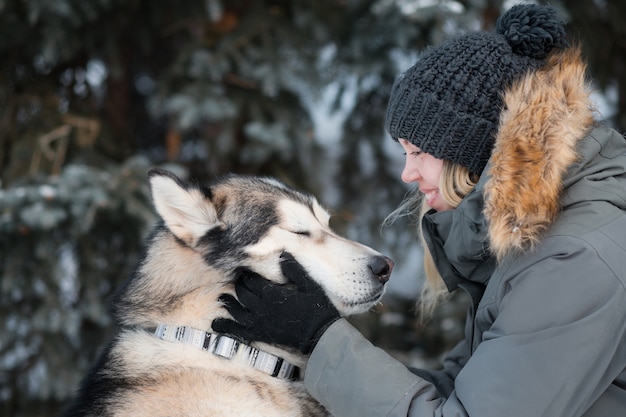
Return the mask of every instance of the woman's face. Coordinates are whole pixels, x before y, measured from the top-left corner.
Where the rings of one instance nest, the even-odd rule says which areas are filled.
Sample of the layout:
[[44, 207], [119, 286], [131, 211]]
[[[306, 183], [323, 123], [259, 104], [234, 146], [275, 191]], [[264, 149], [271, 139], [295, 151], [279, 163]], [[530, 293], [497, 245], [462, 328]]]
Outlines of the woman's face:
[[403, 139], [398, 139], [405, 152], [405, 165], [401, 177], [402, 181], [406, 183], [417, 183], [419, 186], [419, 191], [423, 194], [428, 206], [438, 211], [451, 210], [453, 207], [446, 202], [441, 195], [439, 187], [441, 176], [443, 169], [443, 160], [436, 158], [429, 154], [422, 152], [420, 148], [414, 145], [407, 140]]

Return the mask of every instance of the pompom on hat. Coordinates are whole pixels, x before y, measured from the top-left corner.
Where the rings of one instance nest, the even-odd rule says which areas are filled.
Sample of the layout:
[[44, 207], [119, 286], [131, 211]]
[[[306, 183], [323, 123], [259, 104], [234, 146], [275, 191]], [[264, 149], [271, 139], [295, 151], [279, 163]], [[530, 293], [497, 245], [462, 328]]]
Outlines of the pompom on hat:
[[399, 77], [392, 88], [386, 115], [385, 128], [394, 139], [406, 139], [427, 153], [439, 159], [445, 159], [466, 167], [473, 173], [481, 175], [493, 148], [503, 104], [502, 94], [512, 83], [527, 73], [542, 66], [546, 57], [554, 50], [568, 47], [563, 21], [557, 17], [556, 10], [548, 6], [528, 5], [515, 5], [499, 18], [494, 32], [473, 32], [451, 40], [438, 47], [425, 51], [416, 64]]

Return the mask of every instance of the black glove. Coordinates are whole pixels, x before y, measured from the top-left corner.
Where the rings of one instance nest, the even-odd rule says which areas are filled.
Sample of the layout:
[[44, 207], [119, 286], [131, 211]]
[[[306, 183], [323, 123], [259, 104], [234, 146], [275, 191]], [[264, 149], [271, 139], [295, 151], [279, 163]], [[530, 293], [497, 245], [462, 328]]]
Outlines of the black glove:
[[259, 275], [249, 271], [241, 274], [234, 285], [238, 300], [230, 294], [222, 294], [219, 299], [235, 320], [220, 318], [213, 320], [212, 327], [215, 332], [233, 335], [248, 341], [257, 341], [297, 348], [304, 354], [310, 353], [322, 334], [340, 315], [319, 285], [312, 280], [291, 254], [285, 252], [281, 256], [281, 269], [286, 278], [296, 286], [288, 284], [281, 285], [270, 282]]

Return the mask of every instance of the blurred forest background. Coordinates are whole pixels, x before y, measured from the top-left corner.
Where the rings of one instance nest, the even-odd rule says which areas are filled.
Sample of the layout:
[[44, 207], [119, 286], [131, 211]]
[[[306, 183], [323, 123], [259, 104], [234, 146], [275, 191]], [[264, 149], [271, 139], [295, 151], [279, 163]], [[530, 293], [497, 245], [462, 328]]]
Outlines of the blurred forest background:
[[[413, 306], [421, 280], [420, 251], [413, 226], [409, 221], [381, 229], [380, 224], [409, 190], [399, 179], [403, 161], [402, 149], [383, 132], [383, 118], [393, 78], [416, 61], [424, 46], [437, 44], [463, 31], [492, 28], [498, 15], [516, 2], [492, 0], [159, 0], [0, 0], [0, 416], [54, 416], [77, 385], [108, 336], [107, 295], [133, 271], [145, 235], [155, 220], [144, 175], [150, 166], [163, 166], [197, 182], [228, 172], [271, 175], [315, 195], [336, 214], [332, 224], [338, 232], [376, 248], [395, 259], [397, 267], [385, 303], [369, 315], [353, 319], [369, 338], [413, 366], [435, 366], [441, 354], [460, 338], [464, 299], [455, 299], [424, 324], [415, 317]], [[619, 0], [550, 1], [568, 22], [568, 32], [582, 44], [597, 91], [599, 118], [621, 131], [626, 130], [626, 2]]]

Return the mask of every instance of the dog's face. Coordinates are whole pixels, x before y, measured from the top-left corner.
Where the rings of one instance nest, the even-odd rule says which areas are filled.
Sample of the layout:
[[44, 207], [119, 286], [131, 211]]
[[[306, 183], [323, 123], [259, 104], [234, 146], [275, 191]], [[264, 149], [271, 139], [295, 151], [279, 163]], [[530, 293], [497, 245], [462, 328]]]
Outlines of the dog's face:
[[378, 302], [382, 296], [393, 267], [391, 260], [370, 248], [337, 235], [329, 227], [329, 215], [312, 196], [294, 190], [275, 180], [257, 177], [229, 176], [204, 187], [183, 182], [172, 174], [159, 170], [151, 170], [149, 174], [153, 200], [157, 211], [170, 231], [185, 245], [201, 254], [206, 263], [221, 272], [225, 279], [233, 279], [237, 268], [245, 267], [272, 281], [283, 283], [287, 282], [280, 269], [280, 257], [283, 252], [289, 252], [324, 290], [333, 303], [344, 316], [366, 311]]
[[290, 199], [281, 199], [276, 205], [277, 224], [269, 228], [267, 233], [257, 242], [246, 247], [246, 266], [273, 281], [284, 282], [278, 263], [281, 253], [290, 252], [313, 280], [319, 283], [339, 311], [346, 315], [365, 312], [380, 300], [393, 266], [392, 261], [370, 248], [339, 236], [333, 232], [329, 226], [329, 214], [313, 199], [310, 206]]

